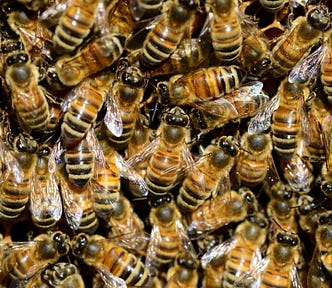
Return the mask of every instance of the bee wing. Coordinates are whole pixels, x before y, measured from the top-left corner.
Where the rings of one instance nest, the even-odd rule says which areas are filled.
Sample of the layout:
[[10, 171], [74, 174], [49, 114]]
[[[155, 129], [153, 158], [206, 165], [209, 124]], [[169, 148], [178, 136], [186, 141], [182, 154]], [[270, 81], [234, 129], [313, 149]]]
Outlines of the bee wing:
[[104, 152], [96, 136], [94, 129], [89, 129], [86, 135], [86, 139], [89, 144], [94, 155], [96, 163], [101, 166], [105, 165], [106, 163]]
[[48, 164], [48, 168], [50, 173], [54, 173], [57, 169], [57, 166], [61, 166], [64, 164], [64, 160], [60, 157], [64, 154], [65, 150], [62, 146], [60, 139], [58, 139], [53, 148], [50, 155]]
[[62, 179], [61, 182], [61, 193], [62, 199], [65, 215], [67, 222], [69, 225], [73, 230], [77, 230], [80, 225], [83, 213], [83, 209], [74, 201], [72, 193], [64, 179]]
[[273, 97], [264, 105], [263, 105], [256, 115], [250, 119], [248, 126], [248, 131], [250, 134], [254, 134], [261, 133], [268, 129], [270, 127], [271, 123], [271, 117], [273, 113], [279, 106], [279, 104], [280, 100], [278, 95], [277, 95]]
[[138, 192], [139, 190], [141, 195], [137, 195], [140, 196], [147, 196], [148, 194], [148, 188], [146, 184], [144, 179], [139, 175], [139, 173], [134, 170], [131, 166], [120, 154], [116, 153], [115, 152], [116, 164], [118, 168], [122, 177], [126, 178], [131, 182], [139, 187]]
[[95, 268], [98, 271], [106, 286], [104, 287], [111, 288], [127, 288], [127, 286], [125, 280], [114, 275], [105, 267], [103, 266], [99, 266]]
[[108, 15], [104, 1], [99, 1], [98, 3], [96, 12], [94, 16], [94, 22], [95, 30], [102, 35], [103, 35], [107, 34], [110, 30], [110, 28], [108, 24], [109, 23], [108, 19]]
[[309, 80], [315, 79], [318, 75], [320, 71], [321, 63], [322, 62], [327, 50], [328, 46], [325, 42], [324, 44], [320, 46], [320, 47], [303, 59], [297, 63], [294, 67], [290, 72], [288, 77], [288, 81], [291, 83], [298, 82], [303, 83]]
[[112, 93], [108, 93], [106, 99], [106, 108], [107, 106], [106, 113], [104, 118], [104, 122], [106, 126], [111, 133], [117, 137], [121, 137], [123, 130], [123, 124], [120, 110]]
[[47, 180], [45, 188], [41, 187], [40, 183], [37, 178], [35, 173], [35, 178], [30, 196], [30, 202], [31, 214], [38, 220], [42, 220], [46, 218], [44, 217], [50, 216], [57, 221], [61, 218], [62, 212], [62, 206], [60, 194], [57, 181], [55, 176], [52, 172]]
[[280, 177], [278, 171], [271, 153], [270, 152], [267, 156], [268, 168], [267, 173], [265, 179], [267, 179], [268, 183], [271, 185], [272, 185], [280, 181]]
[[188, 235], [180, 219], [179, 219], [177, 220], [176, 221], [176, 228], [177, 234], [181, 240], [181, 249], [183, 249], [185, 251], [189, 252], [193, 255], [197, 255], [196, 254], [193, 244]]
[[236, 243], [237, 242], [236, 237], [232, 237], [227, 240], [215, 246], [204, 254], [201, 259], [201, 264], [204, 270], [209, 263], [215, 259], [217, 259], [221, 258], [225, 256], [235, 247]]
[[39, 17], [41, 21], [42, 20], [49, 20], [49, 18], [59, 18], [63, 12], [67, 9], [68, 6], [71, 1], [55, 1], [55, 3], [51, 5], [41, 13]]
[[197, 103], [193, 103], [194, 106], [200, 110], [213, 116], [219, 117], [220, 121], [224, 121], [226, 122], [233, 119], [236, 119], [238, 115], [238, 112], [235, 106], [228, 100], [222, 97], [220, 97], [214, 100], [201, 102]]
[[127, 161], [128, 164], [134, 168], [136, 167], [143, 162], [147, 161], [152, 155], [154, 153], [160, 142], [160, 137], [158, 137], [143, 147], [143, 149], [139, 152], [130, 157]]
[[303, 288], [298, 271], [296, 266], [295, 263], [292, 265], [292, 267], [290, 272], [290, 276], [291, 282], [294, 288]]
[[150, 273], [150, 275], [155, 275], [156, 264], [154, 259], [156, 258], [156, 254], [157, 248], [159, 244], [162, 240], [161, 234], [160, 233], [159, 228], [157, 225], [153, 225], [151, 232], [151, 235], [149, 243], [147, 249], [146, 257], [145, 261], [145, 265], [148, 269]]
[[216, 197], [224, 195], [226, 192], [231, 191], [231, 181], [229, 173], [226, 173], [226, 175], [223, 175], [219, 181], [217, 186], [215, 190], [212, 194], [212, 197]]
[[14, 176], [16, 181], [20, 183], [23, 181], [24, 177], [24, 173], [21, 167], [21, 166], [15, 157], [6, 147], [4, 143], [0, 142], [0, 155], [2, 163], [5, 165], [6, 169], [6, 176], [1, 179], [1, 181], [5, 181], [6, 179], [9, 175], [9, 173], [13, 173]]

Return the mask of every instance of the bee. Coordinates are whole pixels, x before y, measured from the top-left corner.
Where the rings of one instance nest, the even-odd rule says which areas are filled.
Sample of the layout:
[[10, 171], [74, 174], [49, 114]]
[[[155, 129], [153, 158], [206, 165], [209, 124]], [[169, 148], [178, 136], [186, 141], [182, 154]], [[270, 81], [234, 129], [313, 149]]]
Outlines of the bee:
[[267, 248], [266, 257], [259, 261], [257, 265], [252, 268], [252, 276], [250, 270], [248, 278], [251, 276], [255, 279], [258, 273], [261, 273], [259, 277], [259, 287], [302, 287], [299, 277], [297, 265], [298, 267], [301, 261], [300, 244], [299, 237], [293, 233], [279, 232]]
[[144, 286], [149, 284], [150, 279], [148, 271], [143, 262], [142, 262], [133, 254], [121, 247], [113, 244], [111, 240], [103, 237], [97, 234], [91, 236], [81, 233], [73, 237], [71, 244], [72, 252], [74, 256], [96, 269], [104, 281], [105, 287], [127, 287], [124, 285], [133, 286]]
[[129, 0], [131, 13], [136, 21], [146, 19], [157, 16], [162, 10], [163, 5], [165, 1], [163, 0]]
[[[181, 212], [187, 212], [195, 210], [199, 206], [203, 204], [205, 200], [212, 196], [213, 198], [218, 194], [219, 182], [226, 185], [227, 181], [230, 181], [229, 174], [234, 164], [235, 158], [238, 152], [237, 148], [231, 136], [221, 136], [217, 142], [212, 143], [205, 149], [204, 154], [195, 167], [201, 172], [199, 173], [190, 173], [185, 178], [179, 191], [177, 198], [177, 204]], [[230, 146], [234, 153], [227, 153]]]
[[275, 77], [285, 76], [298, 62], [309, 54], [312, 47], [319, 43], [322, 39], [324, 30], [330, 25], [330, 19], [328, 9], [322, 5], [318, 5], [309, 10], [306, 15], [296, 18], [292, 24], [291, 29], [282, 36], [278, 42], [273, 48], [271, 57], [273, 70], [272, 68], [270, 73]]
[[21, 63], [23, 64], [10, 65], [6, 71], [6, 81], [11, 90], [12, 104], [21, 127], [26, 133], [41, 133], [48, 128], [50, 115], [49, 105], [46, 98], [46, 91], [43, 87], [38, 85], [38, 79], [39, 75], [37, 67], [30, 63]]
[[174, 265], [168, 269], [166, 278], [168, 283], [164, 287], [171, 288], [177, 288], [184, 287], [193, 288], [197, 287], [198, 283], [198, 260], [196, 259], [196, 255], [192, 255], [191, 253], [187, 252], [183, 252], [178, 255], [174, 261]]
[[194, 104], [194, 108], [192, 110], [192, 117], [191, 117], [194, 127], [199, 130], [206, 130], [208, 131], [212, 129], [221, 127], [228, 122], [234, 120], [238, 120], [255, 115], [268, 101], [269, 97], [261, 91], [263, 83], [259, 81], [255, 81], [242, 86], [232, 92], [212, 101], [207, 101]]
[[237, 10], [239, 8], [237, 2], [233, 0], [208, 0], [205, 4], [207, 11], [212, 11], [212, 19], [209, 24], [210, 24], [212, 44], [216, 57], [224, 63], [229, 63], [235, 61], [240, 55], [242, 46], [243, 38], [241, 26], [241, 19]]
[[270, 13], [275, 13], [281, 10], [282, 10], [285, 5], [286, 1], [284, 0], [259, 0], [260, 3], [264, 10]]
[[233, 190], [224, 191], [214, 198], [208, 199], [204, 203], [191, 213], [188, 229], [188, 233], [194, 238], [198, 238], [206, 234], [232, 222], [238, 222], [245, 219], [249, 215], [255, 214], [257, 210], [257, 200], [254, 194], [247, 188], [243, 187], [239, 189], [239, 193]]
[[46, 7], [47, 6], [49, 1], [47, 0], [16, 0], [20, 3], [24, 4], [25, 7], [29, 10], [34, 11], [38, 11]]
[[51, 152], [51, 147], [47, 144], [42, 144], [38, 149], [37, 153], [38, 157], [35, 168], [35, 172], [33, 175], [33, 180], [32, 189], [30, 195], [30, 210], [33, 222], [38, 227], [44, 229], [48, 229], [56, 224], [60, 219], [62, 215], [62, 205], [60, 193], [56, 176], [54, 173], [50, 173], [48, 167], [48, 163]]
[[21, 134], [15, 138], [13, 144], [13, 150], [14, 148], [13, 156], [18, 164], [23, 173], [19, 174], [12, 169], [0, 187], [1, 194], [0, 203], [0, 219], [7, 222], [19, 217], [23, 212], [29, 199], [32, 188], [34, 168], [35, 169], [38, 157], [36, 152], [38, 147], [37, 141]]
[[310, 264], [308, 273], [307, 282], [308, 288], [317, 287], [329, 287], [331, 284], [332, 267], [331, 258], [331, 252], [332, 242], [330, 237], [332, 230], [332, 221], [331, 212], [328, 212], [320, 214], [318, 225], [315, 235], [316, 243], [316, 247], [313, 253], [313, 256]]
[[320, 78], [323, 85], [323, 90], [326, 95], [329, 102], [332, 103], [332, 82], [331, 73], [332, 67], [331, 69], [332, 63], [332, 30], [330, 29], [331, 30], [327, 31], [325, 36], [326, 40], [327, 50], [325, 54], [324, 58], [321, 64], [321, 74]]
[[[262, 256], [262, 249], [267, 237], [268, 223], [264, 216], [259, 214], [248, 218], [237, 226], [234, 236], [222, 243], [214, 247], [202, 256], [201, 261], [202, 266], [205, 271], [204, 287], [236, 287], [235, 283], [240, 276], [247, 274], [250, 269]], [[222, 275], [218, 273], [220, 265], [223, 267]]]
[[131, 157], [127, 162], [134, 167], [138, 164], [147, 159], [148, 163], [145, 179], [149, 194], [150, 204], [153, 206], [169, 200], [169, 190], [177, 184], [178, 178], [183, 167], [194, 170], [195, 164], [187, 145], [190, 139], [189, 130], [189, 116], [179, 107], [174, 107], [165, 112], [157, 132], [158, 137], [138, 153]]
[[67, 222], [71, 229], [80, 231], [86, 233], [94, 233], [97, 229], [99, 225], [99, 221], [96, 214], [94, 210], [94, 205], [92, 195], [93, 195], [92, 186], [88, 185], [81, 189], [80, 189], [68, 181], [64, 175], [60, 174], [59, 179], [60, 186], [64, 212]]
[[107, 218], [107, 223], [110, 229], [108, 234], [108, 238], [112, 239], [121, 246], [125, 247], [129, 247], [132, 249], [140, 251], [146, 248], [149, 240], [145, 232], [144, 227], [144, 223], [132, 208], [131, 204], [127, 198], [121, 195], [118, 201], [114, 204], [114, 208], [111, 215]]
[[291, 188], [291, 187], [284, 183], [279, 181], [270, 188], [270, 200], [267, 205], [267, 214], [274, 220], [273, 227], [277, 230], [288, 231], [292, 231], [296, 232], [298, 229], [296, 210], [294, 209], [298, 202], [298, 198]]
[[261, 133], [255, 134], [250, 134], [247, 132], [242, 135], [241, 140], [240, 146], [241, 148], [237, 163], [236, 170], [237, 176], [239, 181], [242, 185], [249, 186], [255, 186], [263, 182], [267, 175], [269, 169], [273, 167], [272, 148], [272, 140], [270, 134]]
[[150, 271], [151, 275], [156, 275], [156, 272], [164, 265], [172, 263], [180, 252], [194, 253], [194, 249], [190, 240], [186, 233], [184, 226], [183, 226], [181, 214], [176, 205], [175, 201], [173, 200], [156, 207], [151, 207], [149, 218], [152, 225], [151, 237], [148, 245], [146, 259], [146, 265]]
[[[266, 104], [250, 121], [248, 127], [248, 132], [252, 134], [265, 131], [271, 126], [273, 146], [276, 153], [283, 159], [290, 159], [293, 155], [299, 146], [299, 139], [308, 134], [307, 118], [305, 117], [304, 104], [311, 94], [307, 84], [298, 82], [290, 83], [286, 77], [280, 84], [276, 95], [269, 100]], [[272, 116], [272, 125], [271, 122], [271, 114]]]
[[155, 66], [167, 59], [175, 50], [188, 31], [190, 24], [194, 19], [194, 12], [196, 8], [196, 4], [195, 1], [187, 0], [185, 1], [170, 1], [166, 3], [169, 5], [164, 5], [165, 9], [161, 16], [156, 19], [154, 25], [150, 24], [149, 26], [153, 27], [148, 33], [143, 43], [143, 46], [139, 55], [138, 59], [140, 66], [143, 70], [147, 70], [151, 67]]
[[159, 82], [157, 86], [157, 91], [162, 103], [167, 103], [177, 105], [189, 104], [202, 101], [206, 101], [215, 99], [231, 92], [240, 86], [246, 76], [246, 72], [237, 66], [232, 65], [230, 66], [220, 66], [198, 69], [183, 75], [176, 75], [171, 77], [168, 83], [163, 82]]
[[[134, 132], [136, 122], [140, 114], [140, 104], [143, 99], [146, 83], [143, 74], [137, 66], [129, 66], [117, 71], [118, 75], [118, 80], [113, 85], [112, 91], [115, 104], [119, 110], [122, 126], [122, 131], [121, 136], [115, 135], [110, 131], [114, 130], [110, 127], [106, 132], [109, 143], [119, 151], [124, 150], [128, 144]], [[110, 123], [111, 119], [106, 118], [104, 123]]]
[[58, 59], [55, 65], [56, 72], [59, 79], [65, 86], [73, 86], [78, 84], [86, 78], [103, 70], [111, 65], [121, 57], [124, 47], [125, 37], [116, 34], [106, 33], [101, 36], [94, 39], [88, 44], [73, 56], [64, 56]]
[[85, 286], [83, 279], [79, 272], [78, 268], [72, 263], [58, 262], [52, 266], [47, 268], [41, 273], [37, 279], [33, 279], [26, 283], [25, 284], [27, 288], [47, 288], [51, 287], [56, 288], [69, 288], [71, 287], [84, 288]]
[[10, 243], [5, 245], [9, 245], [8, 255], [6, 251], [2, 264], [2, 269], [13, 279], [21, 281], [27, 281], [42, 272], [48, 265], [56, 263], [60, 258], [68, 253], [70, 241], [68, 235], [67, 235], [60, 231], [56, 231], [48, 234], [41, 234], [34, 238], [33, 242], [20, 242], [17, 244], [14, 243], [12, 248]]
[[52, 40], [53, 40], [54, 49], [56, 53], [61, 55], [66, 53], [70, 53], [83, 43], [84, 39], [89, 35], [94, 24], [95, 16], [97, 14], [98, 4], [101, 3], [99, 0], [93, 1], [76, 0], [72, 0], [68, 2], [65, 10], [60, 17], [59, 22], [55, 29]]
[[111, 76], [102, 75], [100, 76], [86, 79], [77, 87], [71, 91], [68, 97], [63, 104], [65, 111], [61, 128], [61, 138], [64, 146], [80, 141], [95, 124], [98, 114], [102, 107], [106, 99], [108, 91], [107, 86], [111, 81]]

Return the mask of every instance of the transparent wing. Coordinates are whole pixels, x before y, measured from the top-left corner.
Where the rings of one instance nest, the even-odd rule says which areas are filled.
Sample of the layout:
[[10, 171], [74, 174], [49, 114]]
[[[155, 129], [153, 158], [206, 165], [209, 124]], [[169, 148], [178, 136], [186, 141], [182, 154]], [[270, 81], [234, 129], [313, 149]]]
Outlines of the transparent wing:
[[222, 122], [226, 122], [233, 119], [236, 119], [238, 115], [238, 112], [235, 106], [228, 100], [222, 97], [221, 97], [214, 100], [201, 102], [197, 103], [193, 103], [194, 106], [200, 110], [213, 116], [219, 117], [218, 118], [221, 123]]
[[139, 175], [139, 173], [134, 170], [131, 166], [120, 154], [116, 153], [115, 152], [116, 161], [116, 165], [118, 168], [120, 172], [121, 176], [127, 179], [131, 182], [139, 187], [138, 191], [142, 194], [138, 196], [147, 196], [148, 194], [148, 188], [146, 184], [144, 179]]
[[49, 216], [53, 218], [53, 219], [57, 221], [61, 218], [62, 212], [62, 204], [59, 190], [58, 185], [56, 178], [54, 174], [50, 174], [47, 180], [45, 186], [41, 184], [37, 176], [38, 175], [34, 175], [35, 179], [30, 196], [30, 203], [31, 213], [36, 219], [40, 221], [44, 219]]
[[290, 272], [290, 276], [291, 282], [294, 288], [303, 288], [303, 286], [301, 282], [299, 274], [296, 266], [294, 262], [294, 264], [293, 264]]
[[24, 173], [19, 163], [11, 151], [10, 152], [2, 141], [0, 141], [0, 155], [2, 163], [4, 164], [7, 170], [6, 173], [7, 175], [1, 179], [1, 181], [5, 181], [7, 177], [8, 177], [11, 172], [14, 176], [16, 181], [20, 183], [23, 181], [24, 177]]
[[121, 278], [117, 277], [111, 273], [107, 267], [101, 266], [97, 267], [96, 268], [96, 269], [99, 273], [105, 284], [107, 288], [127, 288], [126, 281]]
[[55, 170], [56, 172], [58, 166], [60, 166], [64, 165], [64, 160], [60, 158], [65, 152], [65, 150], [62, 145], [60, 139], [58, 139], [53, 148], [49, 158], [48, 167], [50, 173], [55, 173]]
[[40, 14], [39, 18], [42, 20], [47, 20], [50, 18], [59, 18], [62, 13], [66, 10], [68, 6], [71, 1], [62, 1], [62, 2], [51, 5], [45, 10]]
[[181, 240], [181, 250], [189, 252], [193, 255], [196, 255], [195, 249], [192, 242], [186, 232], [186, 230], [182, 223], [180, 219], [177, 219], [176, 222], [176, 228], [177, 234]]
[[317, 49], [302, 60], [298, 62], [290, 72], [288, 77], [288, 81], [291, 83], [298, 82], [304, 83], [310, 79], [315, 79], [318, 75], [320, 71], [321, 63], [326, 53], [328, 46], [326, 43], [322, 45]]
[[227, 254], [235, 247], [236, 243], [237, 242], [236, 237], [232, 237], [220, 244], [215, 246], [204, 254], [201, 259], [201, 264], [204, 269], [205, 269], [208, 264], [215, 259], [219, 259], [223, 257]]
[[326, 159], [326, 163], [328, 170], [332, 167], [332, 116], [330, 113], [326, 113], [326, 114], [323, 118], [321, 123], [323, 140], [325, 147]]
[[63, 178], [61, 181], [61, 192], [63, 205], [66, 219], [69, 225], [73, 230], [77, 230], [80, 225], [83, 213], [83, 209], [74, 201], [72, 193], [73, 193], [69, 188], [65, 180]]
[[96, 136], [94, 129], [89, 129], [86, 135], [86, 139], [93, 152], [95, 159], [96, 163], [101, 166], [106, 165], [106, 162], [104, 152]]
[[106, 113], [104, 118], [104, 122], [106, 126], [111, 133], [117, 137], [121, 137], [123, 130], [123, 124], [120, 110], [112, 93], [108, 93], [106, 99]]
[[153, 225], [151, 232], [151, 235], [147, 250], [146, 258], [145, 261], [145, 265], [148, 269], [150, 273], [150, 275], [155, 275], [156, 271], [155, 270], [158, 265], [155, 261], [157, 253], [157, 248], [162, 239], [159, 229], [158, 225]]
[[280, 99], [277, 95], [273, 97], [258, 111], [258, 112], [255, 116], [250, 119], [248, 126], [248, 131], [250, 134], [254, 134], [261, 133], [268, 129], [270, 127], [271, 123], [271, 117], [273, 113], [279, 106]]

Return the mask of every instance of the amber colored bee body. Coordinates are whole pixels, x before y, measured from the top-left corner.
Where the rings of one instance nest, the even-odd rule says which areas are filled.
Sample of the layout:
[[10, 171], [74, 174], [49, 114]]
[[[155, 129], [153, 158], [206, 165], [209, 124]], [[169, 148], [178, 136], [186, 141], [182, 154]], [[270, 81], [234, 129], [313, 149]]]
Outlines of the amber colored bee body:
[[291, 158], [299, 145], [299, 141], [302, 130], [303, 110], [304, 101], [309, 93], [309, 89], [305, 84], [295, 83], [291, 83], [287, 81], [283, 81], [280, 85], [278, 93], [279, 99], [279, 106], [272, 115], [272, 122], [271, 126], [272, 138], [274, 149], [279, 156], [285, 159]]
[[237, 174], [238, 178], [242, 185], [249, 186], [255, 186], [263, 182], [265, 178], [269, 168], [269, 160], [273, 156], [271, 155], [272, 149], [272, 141], [270, 135], [261, 133], [259, 134], [250, 134], [247, 132], [241, 136], [241, 143], [240, 145], [242, 148], [239, 155], [237, 165]]
[[73, 255], [81, 259], [87, 264], [93, 267], [104, 277], [109, 281], [108, 285], [112, 283], [119, 285], [119, 283], [131, 286], [147, 286], [150, 280], [148, 270], [142, 262], [133, 254], [127, 251], [123, 248], [119, 246], [113, 245], [111, 240], [103, 237], [97, 234], [91, 236], [81, 233], [72, 238], [71, 244]]
[[78, 88], [73, 90], [73, 99], [70, 99], [69, 106], [65, 113], [61, 127], [61, 137], [64, 144], [67, 145], [73, 142], [77, 142], [84, 138], [87, 132], [95, 123], [98, 113], [102, 107], [105, 100], [107, 91], [102, 76], [100, 77], [90, 78], [81, 83]]
[[309, 53], [311, 48], [322, 40], [323, 34], [323, 30], [327, 28], [330, 22], [327, 8], [321, 5], [322, 6], [316, 6], [307, 12], [307, 16], [299, 17], [292, 23], [291, 29], [288, 32], [284, 34], [277, 44], [272, 48], [272, 63], [273, 69], [271, 69], [272, 75], [276, 77], [284, 76], [302, 59]]
[[182, 1], [181, 3], [177, 1], [172, 1], [165, 13], [161, 15], [156, 24], [148, 33], [143, 43], [142, 51], [139, 56], [138, 60], [141, 68], [147, 70], [151, 67], [155, 66], [165, 60], [174, 52], [187, 31], [190, 21], [193, 20], [193, 13], [190, 1]]
[[160, 90], [159, 92], [162, 101], [167, 100], [172, 104], [179, 105], [211, 100], [215, 99], [231, 92], [240, 86], [246, 75], [246, 72], [237, 66], [231, 65], [233, 66], [219, 66], [199, 69], [188, 73], [184, 75], [178, 75], [171, 77], [168, 84], [165, 85], [169, 87], [168, 88], [166, 93], [162, 90], [166, 87], [163, 85], [159, 86]]
[[279, 11], [282, 10], [286, 2], [285, 0], [259, 0], [260, 3], [264, 9], [266, 11], [270, 13], [274, 13]]
[[325, 35], [327, 43], [326, 42], [327, 48], [327, 50], [322, 63], [321, 66], [321, 81], [323, 85], [323, 89], [325, 94], [326, 94], [327, 98], [330, 103], [332, 102], [332, 30], [330, 29]]
[[0, 210], [0, 218], [4, 221], [11, 221], [16, 218], [17, 218], [22, 214], [29, 199], [32, 188], [33, 174], [37, 161], [37, 142], [32, 139], [25, 139], [23, 135], [21, 135], [15, 139], [14, 146], [14, 156], [23, 172], [23, 176], [22, 181], [18, 181], [16, 174], [11, 171], [6, 180], [2, 183], [1, 187]]
[[[229, 173], [233, 166], [234, 165], [235, 155], [231, 155], [223, 149], [223, 141], [227, 141], [226, 135], [219, 139], [218, 143], [211, 144], [204, 150], [203, 161], [199, 161], [196, 167], [200, 172], [190, 173], [184, 180], [177, 197], [177, 204], [182, 213], [195, 210], [199, 206], [203, 204], [205, 200], [213, 195], [217, 195], [219, 183], [221, 181], [229, 182]], [[232, 142], [233, 147], [236, 152], [236, 148]]]
[[125, 38], [122, 36], [108, 33], [98, 38], [95, 39], [75, 54], [74, 56], [70, 57], [65, 56], [59, 59], [56, 63], [56, 71], [60, 81], [67, 86], [72, 86], [76, 85], [86, 78], [112, 65], [121, 55], [123, 51]]
[[241, 52], [243, 37], [242, 35], [241, 22], [237, 9], [237, 2], [233, 0], [210, 0], [205, 4], [208, 10], [212, 10], [213, 17], [210, 23], [211, 34], [212, 44], [216, 57], [224, 63], [232, 62], [238, 58]]
[[164, 0], [132, 0], [131, 3], [131, 11], [133, 16], [136, 21], [144, 19], [148, 19], [148, 18], [156, 16], [161, 12], [163, 5]]
[[78, 46], [82, 44], [84, 39], [88, 36], [94, 23], [95, 15], [98, 6], [99, 0], [71, 0], [66, 9], [61, 16], [55, 30], [53, 37], [53, 41], [54, 49], [58, 54], [62, 54], [71, 52], [75, 50]]
[[9, 275], [12, 279], [23, 280], [31, 278], [37, 273], [45, 269], [47, 265], [56, 263], [62, 255], [66, 255], [69, 251], [69, 237], [60, 231], [56, 231], [51, 234], [41, 234], [34, 238], [33, 243], [29, 245], [28, 243], [19, 245], [18, 249], [14, 249], [3, 259], [2, 267]]
[[38, 80], [39, 74], [36, 66], [30, 63], [21, 63], [23, 64], [10, 65], [6, 71], [6, 81], [11, 90], [12, 104], [20, 125], [22, 129], [28, 133], [41, 133], [48, 128], [49, 120], [50, 116], [49, 111], [49, 105], [45, 96], [46, 92], [42, 87], [38, 85]]

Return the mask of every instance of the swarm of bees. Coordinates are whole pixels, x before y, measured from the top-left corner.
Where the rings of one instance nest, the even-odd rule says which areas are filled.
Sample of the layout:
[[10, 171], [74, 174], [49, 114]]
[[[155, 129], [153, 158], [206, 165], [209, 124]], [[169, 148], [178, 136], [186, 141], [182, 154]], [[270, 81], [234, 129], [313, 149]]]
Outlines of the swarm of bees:
[[103, 287], [190, 287], [195, 288], [254, 287], [307, 288], [332, 286], [332, 3], [324, 0], [1, 0], [0, 49], [0, 287], [36, 288]]

